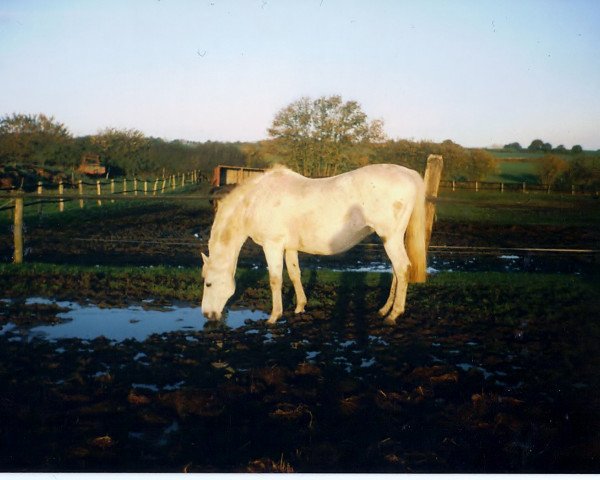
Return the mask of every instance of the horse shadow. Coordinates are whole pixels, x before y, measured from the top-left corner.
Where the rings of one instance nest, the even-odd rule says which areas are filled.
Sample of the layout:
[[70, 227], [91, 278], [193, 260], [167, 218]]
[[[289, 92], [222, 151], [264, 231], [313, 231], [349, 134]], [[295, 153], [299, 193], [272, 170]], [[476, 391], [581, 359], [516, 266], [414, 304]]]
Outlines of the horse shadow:
[[[330, 290], [324, 291], [318, 280], [317, 270], [311, 269], [304, 288], [308, 298], [307, 313], [322, 307], [311, 305], [311, 299], [315, 298], [318, 302], [327, 304], [328, 321], [335, 330], [343, 330], [349, 328], [356, 331], [357, 336], [368, 336], [367, 332], [372, 322], [383, 322], [377, 311], [386, 301], [391, 283], [391, 274], [382, 273], [377, 276], [377, 281], [373, 283], [373, 278], [369, 272], [341, 271], [333, 286], [327, 285]], [[287, 298], [288, 304], [294, 300], [294, 293], [291, 288]], [[324, 295], [330, 295], [329, 299], [316, 298]]]

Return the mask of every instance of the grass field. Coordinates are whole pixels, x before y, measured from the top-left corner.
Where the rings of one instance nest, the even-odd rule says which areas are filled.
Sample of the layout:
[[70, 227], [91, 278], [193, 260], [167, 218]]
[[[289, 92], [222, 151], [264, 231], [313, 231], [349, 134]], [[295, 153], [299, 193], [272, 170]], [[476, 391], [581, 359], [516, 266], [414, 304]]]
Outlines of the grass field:
[[[498, 171], [483, 180], [491, 182], [519, 183], [524, 182], [532, 184], [541, 184], [537, 170], [537, 161], [549, 153], [542, 152], [530, 152], [526, 151], [518, 152], [511, 152], [499, 150], [487, 150], [497, 161], [498, 167]], [[599, 168], [598, 163], [598, 152], [588, 151], [579, 154], [548, 152], [553, 156], [561, 159], [570, 162], [576, 159], [580, 161], [589, 168], [596, 170]]]
[[515, 192], [505, 193], [485, 191], [476, 192], [470, 191], [460, 191], [454, 192], [442, 190], [436, 207], [437, 218], [444, 221], [465, 222], [479, 222], [506, 225], [551, 225], [600, 227], [600, 211], [598, 199], [586, 195], [550, 194], [541, 192], [531, 193], [521, 193]]
[[529, 160], [516, 160], [498, 160], [498, 172], [487, 177], [485, 181], [493, 182], [516, 183], [520, 183], [525, 182], [529, 184], [539, 184], [540, 180], [538, 175], [535, 161]]

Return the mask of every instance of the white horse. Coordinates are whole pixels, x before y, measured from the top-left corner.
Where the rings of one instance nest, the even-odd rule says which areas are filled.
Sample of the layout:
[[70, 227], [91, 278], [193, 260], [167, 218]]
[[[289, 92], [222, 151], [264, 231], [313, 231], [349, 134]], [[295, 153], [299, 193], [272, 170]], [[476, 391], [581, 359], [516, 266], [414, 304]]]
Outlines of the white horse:
[[282, 316], [282, 275], [284, 252], [287, 269], [295, 290], [297, 304], [295, 313], [303, 313], [307, 300], [301, 282], [298, 255], [299, 251], [311, 254], [330, 255], [345, 252], [374, 231], [380, 236], [393, 267], [393, 277], [389, 298], [379, 312], [387, 324], [394, 324], [397, 317], [404, 312], [408, 282], [424, 282], [426, 277], [425, 213], [425, 191], [423, 181], [417, 172], [397, 165], [375, 164], [333, 177], [312, 180], [283, 167], [275, 167], [237, 187], [219, 203], [209, 241], [209, 256], [202, 254], [204, 286], [201, 311], [210, 320], [220, 320], [225, 304], [235, 291], [235, 274], [239, 252], [248, 237], [263, 247], [268, 267], [272, 297], [272, 311], [268, 323], [275, 323]]

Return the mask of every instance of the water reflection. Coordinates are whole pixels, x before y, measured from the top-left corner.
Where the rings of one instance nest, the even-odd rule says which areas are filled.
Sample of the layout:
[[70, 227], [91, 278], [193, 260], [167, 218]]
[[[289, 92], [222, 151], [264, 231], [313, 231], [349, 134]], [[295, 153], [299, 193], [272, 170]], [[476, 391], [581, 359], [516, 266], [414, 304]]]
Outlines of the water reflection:
[[[514, 273], [525, 272], [546, 273], [581, 274], [591, 271], [594, 265], [592, 255], [575, 255], [544, 253], [503, 254], [483, 254], [473, 255], [462, 252], [429, 252], [427, 261], [429, 274], [434, 274], [440, 272], [501, 272]], [[300, 255], [300, 262], [303, 268], [316, 270], [323, 269], [346, 272], [360, 272], [391, 273], [391, 265], [383, 249], [370, 249], [366, 255], [363, 251], [361, 256], [352, 250], [344, 254], [328, 256]], [[255, 258], [240, 259], [240, 265], [253, 269], [266, 268], [261, 262], [257, 263]]]
[[[67, 310], [56, 314], [59, 323], [34, 326], [18, 326], [10, 322], [0, 328], [0, 336], [8, 332], [17, 333], [23, 338], [42, 338], [50, 341], [68, 338], [75, 338], [86, 340], [102, 337], [118, 342], [128, 339], [143, 341], [151, 335], [179, 331], [192, 331], [215, 327], [214, 322], [209, 322], [202, 314], [199, 306], [177, 305], [152, 309], [145, 305], [133, 305], [117, 308], [104, 308], [94, 305], [83, 305], [73, 302], [52, 301], [48, 299], [34, 297], [26, 300], [26, 305], [41, 304], [54, 304]], [[241, 327], [248, 320], [254, 321], [267, 319], [269, 315], [263, 312], [245, 309], [227, 311], [224, 321], [219, 323], [220, 328], [226, 327], [235, 329]]]

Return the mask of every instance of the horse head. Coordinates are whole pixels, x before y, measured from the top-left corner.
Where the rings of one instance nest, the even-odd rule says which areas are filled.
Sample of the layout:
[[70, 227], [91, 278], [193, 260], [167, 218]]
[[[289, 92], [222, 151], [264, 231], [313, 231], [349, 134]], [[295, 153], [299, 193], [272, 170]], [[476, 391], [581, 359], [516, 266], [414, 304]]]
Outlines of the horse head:
[[222, 312], [227, 301], [231, 297], [235, 291], [235, 283], [234, 276], [229, 268], [221, 262], [216, 259], [211, 259], [202, 253], [203, 262], [202, 275], [204, 283], [202, 302], [202, 314], [209, 320], [220, 320], [222, 316]]

